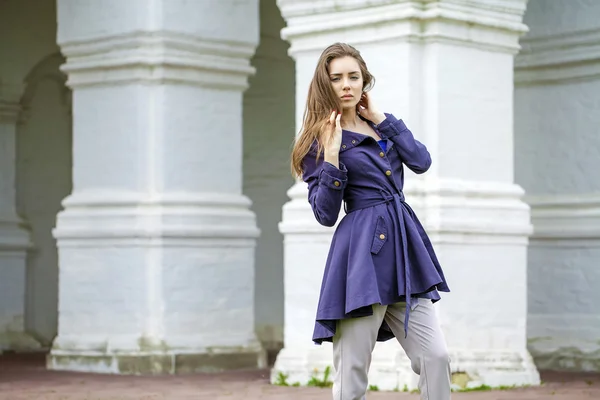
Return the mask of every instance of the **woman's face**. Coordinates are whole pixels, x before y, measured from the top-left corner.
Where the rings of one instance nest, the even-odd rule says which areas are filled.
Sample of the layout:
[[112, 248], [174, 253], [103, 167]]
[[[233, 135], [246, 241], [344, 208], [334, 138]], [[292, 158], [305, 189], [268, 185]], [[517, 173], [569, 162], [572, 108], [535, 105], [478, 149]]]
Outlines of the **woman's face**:
[[329, 77], [335, 93], [340, 99], [344, 109], [355, 108], [361, 98], [363, 86], [363, 78], [357, 60], [349, 56], [332, 59], [329, 65]]

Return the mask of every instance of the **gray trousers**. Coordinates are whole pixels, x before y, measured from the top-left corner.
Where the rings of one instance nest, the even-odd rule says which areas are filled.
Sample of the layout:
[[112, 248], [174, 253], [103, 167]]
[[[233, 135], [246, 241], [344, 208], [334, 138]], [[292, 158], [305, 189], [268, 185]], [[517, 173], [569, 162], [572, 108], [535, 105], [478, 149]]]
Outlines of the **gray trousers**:
[[334, 376], [333, 400], [365, 400], [368, 384], [368, 373], [379, 327], [384, 319], [392, 330], [409, 358], [414, 372], [420, 376], [418, 385], [422, 400], [449, 400], [451, 395], [451, 379], [450, 362], [444, 336], [439, 324], [432, 302], [428, 299], [416, 299], [410, 314], [407, 337], [405, 339], [404, 328], [405, 303], [397, 303], [389, 306], [373, 305], [373, 316], [354, 318], [338, 321], [336, 333], [333, 339]]

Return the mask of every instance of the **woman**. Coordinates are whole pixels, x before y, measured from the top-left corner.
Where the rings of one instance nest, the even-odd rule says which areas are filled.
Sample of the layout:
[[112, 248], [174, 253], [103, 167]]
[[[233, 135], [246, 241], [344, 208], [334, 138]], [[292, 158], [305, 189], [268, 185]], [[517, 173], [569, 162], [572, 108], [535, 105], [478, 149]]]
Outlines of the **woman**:
[[333, 390], [334, 400], [364, 400], [368, 384], [367, 375], [375, 343], [396, 337], [410, 359], [412, 368], [420, 376], [419, 387], [422, 399], [445, 400], [450, 398], [450, 370], [447, 349], [432, 303], [440, 299], [438, 291], [449, 292], [444, 276], [429, 239], [412, 209], [406, 204], [403, 193], [403, 164], [416, 173], [425, 173], [431, 165], [430, 154], [424, 145], [415, 139], [402, 121], [379, 110], [368, 92], [373, 87], [374, 80], [359, 52], [350, 45], [337, 43], [325, 49], [319, 60], [309, 89], [302, 131], [295, 143], [292, 155], [292, 171], [308, 184], [310, 204], [319, 223], [326, 226], [335, 226], [343, 202], [346, 214], [340, 222], [333, 237], [324, 272], [313, 339], [318, 345], [327, 340], [333, 342], [335, 372]]

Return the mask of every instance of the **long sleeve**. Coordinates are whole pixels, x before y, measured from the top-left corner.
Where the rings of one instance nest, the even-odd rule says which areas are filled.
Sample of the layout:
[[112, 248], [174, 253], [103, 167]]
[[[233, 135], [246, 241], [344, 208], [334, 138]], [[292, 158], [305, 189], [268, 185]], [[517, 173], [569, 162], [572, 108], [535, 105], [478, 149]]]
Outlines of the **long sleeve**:
[[336, 224], [339, 214], [343, 198], [344, 190], [347, 184], [347, 168], [340, 162], [340, 169], [327, 162], [324, 162], [322, 155], [317, 163], [316, 156], [311, 152], [305, 158], [303, 162], [304, 166], [303, 180], [308, 184], [308, 200], [312, 208], [314, 214], [318, 222], [322, 225], [330, 227]]
[[432, 162], [430, 154], [425, 145], [416, 140], [411, 132], [406, 126], [402, 120], [398, 120], [393, 115], [385, 113], [386, 119], [377, 126], [382, 139], [388, 139], [392, 141], [400, 155], [403, 162], [409, 169], [418, 174], [426, 172], [430, 167]]

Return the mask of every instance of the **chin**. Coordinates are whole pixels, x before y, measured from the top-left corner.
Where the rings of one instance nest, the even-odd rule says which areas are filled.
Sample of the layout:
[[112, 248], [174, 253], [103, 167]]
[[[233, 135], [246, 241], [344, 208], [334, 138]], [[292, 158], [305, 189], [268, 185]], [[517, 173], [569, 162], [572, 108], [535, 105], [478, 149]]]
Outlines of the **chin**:
[[347, 103], [349, 104], [344, 104], [342, 105], [342, 109], [346, 110], [349, 109], [355, 109], [357, 104], [358, 103]]

